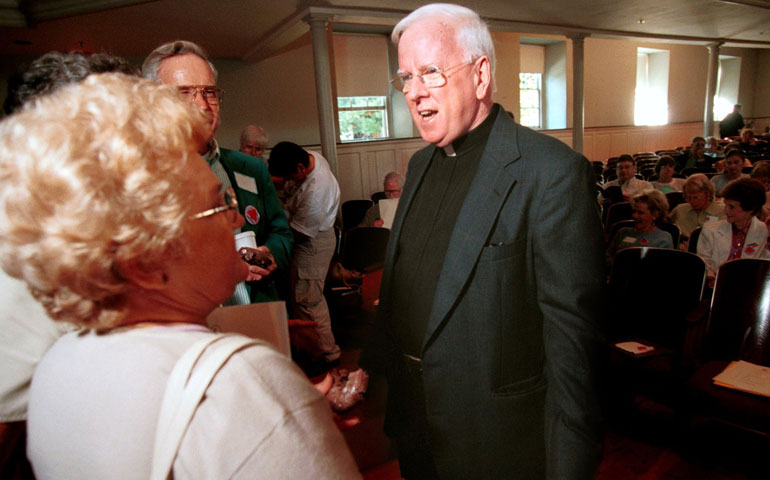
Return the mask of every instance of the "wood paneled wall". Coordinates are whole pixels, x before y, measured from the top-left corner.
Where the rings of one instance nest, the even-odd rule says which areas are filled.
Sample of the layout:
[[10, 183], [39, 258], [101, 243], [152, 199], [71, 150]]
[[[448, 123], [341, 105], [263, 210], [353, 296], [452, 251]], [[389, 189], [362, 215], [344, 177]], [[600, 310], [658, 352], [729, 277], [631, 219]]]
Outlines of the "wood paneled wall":
[[[405, 175], [407, 170], [409, 160], [414, 153], [427, 144], [420, 138], [338, 144], [338, 180], [340, 184], [342, 201], [354, 199], [367, 199], [374, 192], [382, 190], [382, 180], [389, 171], [397, 171]], [[617, 127], [589, 128], [584, 131], [584, 154], [590, 160], [603, 161], [610, 157], [625, 153], [631, 153], [669, 149], [690, 144], [692, 137], [702, 134], [702, 123], [695, 122], [652, 127]], [[571, 146], [572, 140], [572, 130], [544, 130], [543, 133], [554, 137]], [[320, 151], [319, 145], [305, 147], [313, 150]]]

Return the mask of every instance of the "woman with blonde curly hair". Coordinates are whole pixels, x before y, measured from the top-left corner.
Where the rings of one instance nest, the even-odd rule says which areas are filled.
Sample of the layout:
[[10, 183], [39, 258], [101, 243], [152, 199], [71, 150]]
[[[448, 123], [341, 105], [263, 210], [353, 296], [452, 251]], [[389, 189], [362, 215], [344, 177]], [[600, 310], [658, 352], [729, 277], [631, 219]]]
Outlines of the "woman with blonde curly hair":
[[[115, 74], [91, 76], [79, 85], [64, 87], [0, 123], [0, 261], [5, 272], [24, 281], [52, 319], [78, 324], [83, 330], [61, 337], [40, 362], [33, 379], [28, 410], [28, 453], [37, 478], [149, 478], [156, 427], [167, 380], [178, 358], [194, 343], [213, 334], [206, 326], [207, 314], [230, 296], [235, 285], [246, 278], [249, 269], [234, 249], [233, 231], [243, 223], [232, 194], [221, 191], [220, 183], [197, 152], [206, 134], [207, 123], [203, 114], [180, 98], [173, 89]], [[260, 343], [236, 352], [215, 376], [189, 424], [173, 464], [174, 478], [286, 477], [339, 478], [358, 477], [357, 469], [332, 418], [326, 401], [287, 358]]]

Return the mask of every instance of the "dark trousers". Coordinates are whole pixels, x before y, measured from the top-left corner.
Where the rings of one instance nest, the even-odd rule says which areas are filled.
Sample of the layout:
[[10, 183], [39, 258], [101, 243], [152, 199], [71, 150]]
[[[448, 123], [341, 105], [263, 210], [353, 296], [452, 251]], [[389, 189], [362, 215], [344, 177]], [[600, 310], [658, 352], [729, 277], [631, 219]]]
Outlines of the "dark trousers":
[[405, 380], [399, 387], [399, 402], [403, 407], [402, 411], [403, 417], [398, 433], [394, 436], [399, 462], [402, 477], [409, 480], [430, 480], [439, 478], [433, 458], [426, 412], [425, 398], [422, 380], [422, 371], [420, 361], [408, 356], [405, 360], [405, 374], [401, 378]]

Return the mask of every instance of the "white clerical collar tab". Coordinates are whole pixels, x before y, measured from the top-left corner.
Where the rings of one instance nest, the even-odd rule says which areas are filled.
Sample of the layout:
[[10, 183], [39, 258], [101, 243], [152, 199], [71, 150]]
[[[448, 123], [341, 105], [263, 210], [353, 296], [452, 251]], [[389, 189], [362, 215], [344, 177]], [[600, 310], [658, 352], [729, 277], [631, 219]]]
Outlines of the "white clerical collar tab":
[[451, 157], [455, 157], [456, 153], [452, 145], [450, 144], [442, 148], [446, 156]]

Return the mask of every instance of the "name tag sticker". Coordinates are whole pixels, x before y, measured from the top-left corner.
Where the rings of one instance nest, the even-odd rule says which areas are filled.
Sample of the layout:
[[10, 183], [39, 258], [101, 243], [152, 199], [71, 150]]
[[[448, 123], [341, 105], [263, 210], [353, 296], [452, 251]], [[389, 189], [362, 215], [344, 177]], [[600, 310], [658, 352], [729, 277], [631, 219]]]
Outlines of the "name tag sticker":
[[623, 243], [636, 243], [637, 239], [637, 238], [629, 236], [623, 239]]
[[238, 187], [251, 193], [258, 194], [256, 183], [254, 178], [241, 174], [237, 172], [234, 172], [235, 179]]

